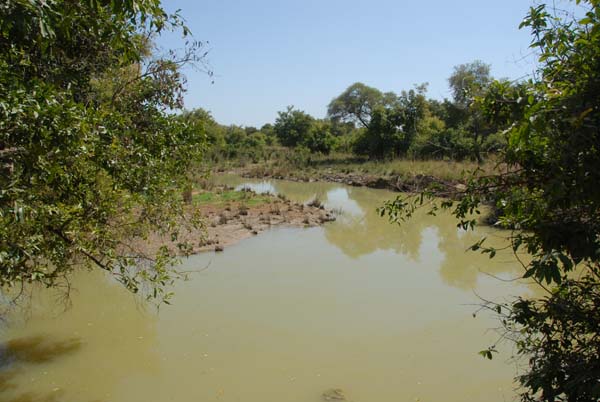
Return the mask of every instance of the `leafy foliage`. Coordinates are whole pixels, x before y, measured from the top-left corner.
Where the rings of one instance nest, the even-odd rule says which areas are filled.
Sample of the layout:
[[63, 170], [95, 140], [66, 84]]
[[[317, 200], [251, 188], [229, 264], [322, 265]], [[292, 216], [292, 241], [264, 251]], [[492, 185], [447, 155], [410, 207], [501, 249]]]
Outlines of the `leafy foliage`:
[[598, 284], [598, 271], [579, 280], [568, 279], [554, 290], [549, 296], [542, 299], [530, 300], [521, 298], [514, 303], [507, 321], [511, 323], [511, 331], [520, 335], [515, 339], [520, 353], [528, 358], [529, 370], [519, 377], [521, 384], [530, 390], [530, 395], [524, 394], [524, 400], [536, 400], [531, 395], [539, 394], [545, 400], [592, 401], [597, 400], [600, 393], [600, 386], [598, 382], [600, 375], [600, 339], [597, 334], [600, 323], [600, 288]]
[[201, 61], [200, 42], [190, 41], [183, 56], [172, 52], [161, 58], [151, 58], [149, 38], [165, 29], [181, 29], [186, 36], [189, 32], [177, 15], [167, 15], [156, 0], [136, 1], [69, 1], [37, 2], [10, 0], [0, 7], [0, 189], [0, 287], [20, 286], [23, 282], [39, 282], [52, 287], [77, 266], [98, 266], [114, 274], [129, 289], [136, 292], [146, 285], [151, 287], [150, 297], [169, 299], [164, 287], [173, 278], [174, 255], [164, 247], [154, 256], [143, 255], [129, 248], [129, 240], [159, 230], [177, 240], [177, 215], [182, 212], [180, 190], [187, 183], [186, 173], [203, 152], [204, 134], [165, 112], [182, 107], [183, 78], [179, 70], [180, 65]]
[[405, 155], [416, 137], [418, 130], [418, 126], [425, 115], [427, 110], [427, 102], [425, 97], [426, 85], [420, 85], [414, 90], [404, 91], [398, 96], [391, 94], [386, 95], [387, 102], [374, 107], [369, 118], [369, 124], [358, 135], [352, 151], [359, 155], [366, 155], [378, 159]]
[[460, 107], [467, 108], [472, 101], [474, 97], [482, 95], [492, 80], [490, 74], [490, 65], [486, 64], [479, 60], [472, 61], [474, 62], [459, 65], [454, 67], [454, 71], [448, 79], [455, 103]]
[[300, 145], [309, 134], [311, 130], [314, 119], [309, 115], [303, 111], [294, 109], [293, 106], [288, 106], [286, 110], [278, 112], [278, 116], [273, 127], [275, 133], [279, 139], [280, 143], [285, 146], [292, 147]]
[[[600, 254], [600, 127], [600, 2], [589, 0], [575, 2], [583, 7], [584, 18], [578, 19], [552, 14], [543, 4], [532, 8], [520, 26], [532, 29], [532, 46], [539, 54], [540, 67], [537, 79], [515, 85], [497, 80], [473, 102], [481, 120], [506, 130], [507, 146], [502, 156], [506, 169], [503, 173], [490, 176], [473, 176], [464, 192], [455, 194], [456, 201], [448, 200], [439, 205], [426, 194], [411, 200], [399, 198], [386, 204], [380, 211], [394, 221], [405, 219], [428, 199], [434, 202], [433, 208], [451, 208], [461, 227], [472, 227], [475, 223], [472, 216], [483, 202], [494, 202], [500, 214], [498, 224], [514, 230], [511, 240], [515, 254], [524, 251], [531, 255], [531, 262], [524, 266], [524, 278], [532, 278], [549, 294], [542, 299], [519, 299], [504, 306], [510, 313], [504, 318], [505, 336], [515, 341], [517, 354], [530, 360], [527, 372], [519, 377], [523, 390], [523, 401], [597, 401], [600, 397], [600, 373], [598, 367], [598, 299]], [[494, 255], [496, 250], [477, 244], [473, 248]], [[491, 358], [493, 347], [484, 356]]]
[[335, 144], [335, 139], [332, 133], [332, 125], [328, 122], [319, 121], [302, 111], [294, 109], [291, 105], [287, 107], [286, 111], [280, 111], [273, 127], [274, 132], [282, 145], [289, 147], [303, 146], [311, 152], [318, 153], [329, 154]]
[[396, 100], [396, 95], [392, 93], [382, 93], [377, 89], [366, 85], [362, 83], [357, 82], [348, 87], [344, 92], [330, 102], [328, 109], [328, 116], [334, 121], [343, 121], [358, 124], [365, 128], [369, 126], [374, 111], [379, 107], [388, 108], [394, 104]]
[[336, 145], [336, 139], [331, 132], [332, 130], [332, 126], [329, 122], [319, 121], [314, 121], [310, 131], [307, 136], [303, 139], [302, 144], [306, 147], [313, 153], [318, 153], [328, 155]]
[[[398, 93], [384, 92], [359, 82], [352, 84], [329, 103], [326, 119], [320, 120], [290, 106], [284, 111], [280, 111], [274, 125], [266, 124], [260, 131], [266, 135], [267, 147], [278, 144], [289, 148], [302, 147], [313, 153], [326, 155], [335, 150], [376, 159], [385, 159], [409, 156], [424, 159], [451, 159], [460, 160], [468, 158], [482, 163], [485, 155], [502, 152], [506, 146], [506, 137], [502, 132], [503, 127], [494, 120], [485, 117], [482, 104], [474, 100], [485, 96], [493, 89], [498, 90], [489, 74], [490, 66], [479, 61], [456, 66], [449, 80], [455, 99], [439, 101], [426, 98], [427, 84], [417, 85], [412, 89]], [[211, 143], [217, 144], [213, 153], [217, 161], [220, 157], [237, 159], [241, 162], [249, 157], [255, 162], [264, 157], [268, 158], [271, 153], [257, 148], [243, 148], [239, 138], [226, 139], [224, 132], [227, 128], [214, 124], [211, 117], [206, 125]], [[512, 84], [502, 82], [512, 89]], [[210, 134], [220, 131], [218, 135]]]
[[401, 129], [401, 114], [396, 110], [387, 110], [381, 106], [377, 106], [372, 113], [369, 126], [360, 133], [354, 144], [353, 151], [359, 155], [367, 155], [376, 158], [393, 157], [399, 150], [403, 141], [403, 137]]

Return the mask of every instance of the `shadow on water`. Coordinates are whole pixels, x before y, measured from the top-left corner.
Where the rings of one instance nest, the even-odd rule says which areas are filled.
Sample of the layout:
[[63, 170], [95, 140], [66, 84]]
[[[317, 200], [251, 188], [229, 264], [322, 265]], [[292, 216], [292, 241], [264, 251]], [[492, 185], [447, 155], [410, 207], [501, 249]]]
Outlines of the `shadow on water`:
[[0, 370], [17, 363], [44, 363], [79, 350], [81, 343], [80, 339], [76, 338], [67, 339], [60, 341], [48, 341], [42, 336], [34, 336], [24, 338], [14, 339], [7, 342], [1, 346], [2, 350], [0, 356]]
[[[60, 392], [56, 392], [48, 395], [43, 396], [30, 393], [26, 393], [14, 398], [8, 400], [5, 402], [60, 402], [62, 401], [61, 397]], [[2, 381], [1, 377], [0, 381]]]
[[0, 330], [0, 402], [30, 401], [87, 402], [102, 400], [112, 400], [110, 394], [120, 387], [123, 379], [133, 374], [140, 375], [154, 372], [161, 367], [155, 351], [157, 314], [146, 310], [145, 305], [124, 289], [102, 270], [80, 270], [70, 277], [72, 307], [64, 312], [64, 305], [57, 301], [53, 291], [46, 289], [36, 289], [27, 305], [27, 319], [23, 319], [19, 309], [11, 312], [6, 318], [8, 325]]
[[[71, 338], [60, 340], [50, 340], [43, 336], [39, 335], [13, 339], [0, 345], [0, 397], [4, 400], [10, 402], [57, 402], [61, 400], [61, 394], [60, 390], [55, 391], [46, 395], [31, 392], [27, 392], [15, 395], [17, 386], [13, 381], [15, 377], [22, 375], [25, 370], [24, 365], [51, 363], [66, 356], [78, 351], [81, 347], [81, 340], [78, 338]], [[13, 396], [6, 399], [9, 391]]]

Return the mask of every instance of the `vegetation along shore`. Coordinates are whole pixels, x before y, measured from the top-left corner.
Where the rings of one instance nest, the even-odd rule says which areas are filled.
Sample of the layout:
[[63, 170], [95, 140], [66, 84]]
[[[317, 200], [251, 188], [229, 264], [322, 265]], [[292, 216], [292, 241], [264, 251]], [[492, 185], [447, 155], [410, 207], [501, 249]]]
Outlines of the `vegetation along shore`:
[[[247, 177], [330, 182], [392, 190], [397, 193], [315, 183], [300, 185], [349, 211], [322, 230], [276, 232], [268, 245], [254, 242], [260, 261], [243, 254], [238, 265], [228, 260], [244, 247], [214, 257], [230, 275], [199, 277], [187, 298], [191, 311], [172, 309], [172, 321], [158, 315], [117, 339], [127, 320], [93, 326], [104, 317], [122, 317], [126, 302], [108, 314], [104, 308], [112, 295], [88, 301], [84, 325], [68, 326], [48, 312], [35, 323], [50, 322], [51, 331], [33, 329], [57, 344], [42, 360], [3, 353], [12, 336], [0, 342], [0, 376], [11, 372], [23, 382], [23, 392], [0, 379], [0, 392], [15, 393], [9, 400], [76, 400], [84, 395], [70, 386], [86, 372], [98, 385], [123, 368], [114, 383], [86, 400], [268, 400], [310, 400], [309, 394], [295, 393], [291, 384], [308, 383], [322, 391], [324, 400], [345, 400], [341, 385], [360, 400], [419, 400], [423, 390], [446, 391], [459, 379], [447, 375], [466, 361], [470, 371], [462, 378], [486, 388], [486, 393], [470, 394], [461, 389], [452, 400], [515, 400], [526, 402], [598, 402], [600, 393], [600, 0], [533, 1], [512, 25], [530, 32], [529, 72], [509, 80], [483, 60], [500, 50], [475, 28], [501, 22], [490, 11], [495, 2], [437, 2], [413, 16], [404, 11], [424, 2], [388, 2], [365, 9], [363, 2], [349, 1], [326, 12], [331, 2], [280, 2], [275, 6], [230, 7], [224, 2], [187, 3], [212, 20], [202, 31], [227, 29], [218, 39], [239, 41], [231, 71], [222, 67], [224, 81], [237, 69], [244, 82], [234, 82], [235, 95], [219, 93], [232, 112], [231, 99], [247, 99], [247, 110], [260, 110], [265, 94], [277, 92], [280, 104], [269, 106], [269, 117], [240, 125], [245, 119], [232, 117], [221, 122], [201, 106], [186, 110], [187, 73], [201, 72], [209, 82], [215, 77], [208, 59], [213, 44], [193, 38], [188, 22], [203, 21], [159, 0], [4, 0], [0, 5], [0, 297], [7, 312], [33, 288], [69, 292], [74, 274], [98, 273], [88, 293], [117, 282], [146, 301], [170, 303], [182, 273], [175, 265], [198, 262], [204, 250], [223, 251], [225, 247], [275, 226], [314, 227], [337, 218], [316, 199], [301, 205], [282, 196], [204, 185], [208, 173], [234, 172]], [[486, 340], [479, 354], [490, 361], [507, 343], [518, 368], [510, 395], [493, 394], [501, 388], [476, 374], [484, 372], [462, 355], [464, 321], [456, 306], [473, 301], [462, 293], [433, 291], [457, 272], [475, 278], [494, 263], [460, 264], [467, 248], [493, 258], [508, 251], [518, 277], [492, 276], [512, 288], [475, 303], [493, 316], [498, 339]], [[425, 72], [439, 63], [448, 92], [397, 73], [400, 65]], [[62, 350], [84, 359], [55, 384], [54, 359]], [[143, 355], [158, 365], [146, 376], [137, 357], [117, 365], [113, 359], [146, 344]], [[415, 41], [387, 30], [422, 27], [441, 36]], [[324, 83], [336, 82], [325, 100], [309, 82], [320, 73]], [[168, 342], [164, 336], [196, 318], [201, 325]], [[491, 207], [496, 227], [477, 228], [477, 215]], [[151, 396], [111, 398], [124, 388], [151, 392]], [[285, 49], [302, 58], [287, 69], [279, 66]], [[204, 379], [217, 376], [218, 389], [209, 396], [195, 394], [206, 389]], [[499, 247], [484, 237], [466, 246], [462, 241], [480, 233], [503, 239]], [[442, 226], [415, 222], [421, 216], [449, 220]], [[424, 385], [403, 396], [395, 383]], [[28, 391], [45, 378], [49, 381], [41, 397]], [[459, 24], [478, 44], [453, 36]], [[224, 346], [190, 358], [218, 338]], [[275, 267], [264, 254], [284, 252]], [[45, 394], [60, 384], [73, 394]], [[342, 73], [352, 66], [369, 67], [348, 77]], [[65, 334], [76, 338], [71, 347], [60, 347]], [[402, 49], [409, 44], [419, 45], [419, 57]], [[338, 58], [328, 66], [320, 59], [330, 53]], [[424, 344], [428, 353], [417, 356], [413, 346]], [[135, 347], [120, 348], [127, 337], [136, 340]], [[423, 400], [445, 400], [447, 395], [423, 396]], [[94, 340], [100, 345], [96, 354], [87, 355]], [[385, 54], [397, 61], [397, 67], [379, 58]], [[248, 83], [257, 84], [251, 95], [243, 92]], [[237, 292], [210, 292], [224, 285]], [[401, 14], [418, 25], [398, 23]], [[255, 78], [274, 65], [278, 72]], [[345, 352], [331, 358], [329, 352], [346, 347]], [[386, 387], [390, 393], [387, 399], [377, 392]], [[429, 374], [441, 367], [446, 368], [435, 378]], [[237, 394], [244, 380], [252, 385]], [[261, 280], [242, 276], [264, 273]], [[147, 326], [150, 343], [140, 334]], [[445, 13], [458, 10], [457, 21]], [[191, 105], [212, 104], [198, 98]], [[276, 360], [262, 360], [272, 350]], [[400, 316], [409, 318], [394, 330]], [[270, 392], [283, 383], [280, 395]], [[464, 19], [478, 9], [481, 16]], [[261, 68], [247, 68], [256, 59]], [[345, 252], [325, 248], [331, 243]], [[502, 2], [497, 14], [510, 7]], [[521, 285], [536, 288], [524, 293]]]

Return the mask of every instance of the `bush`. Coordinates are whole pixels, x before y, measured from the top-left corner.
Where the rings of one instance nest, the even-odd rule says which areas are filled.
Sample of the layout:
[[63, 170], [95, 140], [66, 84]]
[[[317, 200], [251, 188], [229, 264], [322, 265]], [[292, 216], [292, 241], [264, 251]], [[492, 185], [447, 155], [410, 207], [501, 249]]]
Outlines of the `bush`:
[[336, 143], [336, 138], [331, 134], [330, 127], [328, 124], [320, 122], [314, 122], [311, 128], [302, 141], [302, 145], [309, 149], [312, 153], [319, 153], [327, 155], [330, 154]]
[[463, 160], [472, 154], [473, 140], [469, 137], [465, 136], [462, 130], [450, 128], [437, 132], [420, 133], [416, 138], [409, 151], [409, 154], [414, 157], [423, 159], [428, 158], [434, 158], [439, 159], [448, 158], [456, 160]]
[[288, 106], [288, 108], [284, 111], [279, 112], [273, 129], [281, 144], [285, 146], [292, 147], [302, 144], [304, 140], [309, 134], [313, 125], [314, 120], [311, 116], [304, 112], [299, 110], [294, 110], [293, 106]]

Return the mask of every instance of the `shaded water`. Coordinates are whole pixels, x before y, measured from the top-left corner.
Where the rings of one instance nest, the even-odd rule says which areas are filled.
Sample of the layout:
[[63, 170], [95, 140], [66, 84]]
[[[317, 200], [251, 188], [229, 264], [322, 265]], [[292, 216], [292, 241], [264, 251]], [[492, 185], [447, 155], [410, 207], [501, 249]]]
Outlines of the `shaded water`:
[[64, 312], [54, 292], [42, 292], [34, 299], [28, 320], [12, 320], [0, 335], [0, 401], [136, 402], [141, 401], [321, 401], [324, 390], [341, 387], [352, 402], [421, 401], [504, 401], [514, 399], [512, 379], [516, 368], [501, 357], [489, 362], [477, 355], [477, 351], [488, 346], [497, 336], [487, 329], [497, 324], [489, 317], [472, 318], [478, 294], [490, 299], [527, 292], [523, 286], [494, 279], [515, 277], [520, 270], [508, 255], [492, 259], [464, 250], [485, 234], [497, 245], [502, 245], [501, 233], [489, 229], [475, 233], [459, 231], [451, 217], [417, 215], [403, 227], [394, 226], [379, 218], [374, 209], [395, 194], [384, 191], [325, 183], [262, 182], [223, 176], [217, 180], [234, 185], [251, 184], [305, 203], [316, 196], [329, 207], [343, 210], [337, 221], [320, 228], [301, 229], [277, 228], [226, 249], [223, 254], [205, 253], [186, 260], [183, 269], [202, 271], [176, 286], [173, 304], [158, 311], [144, 307], [102, 273], [80, 273], [73, 278], [72, 307]]

